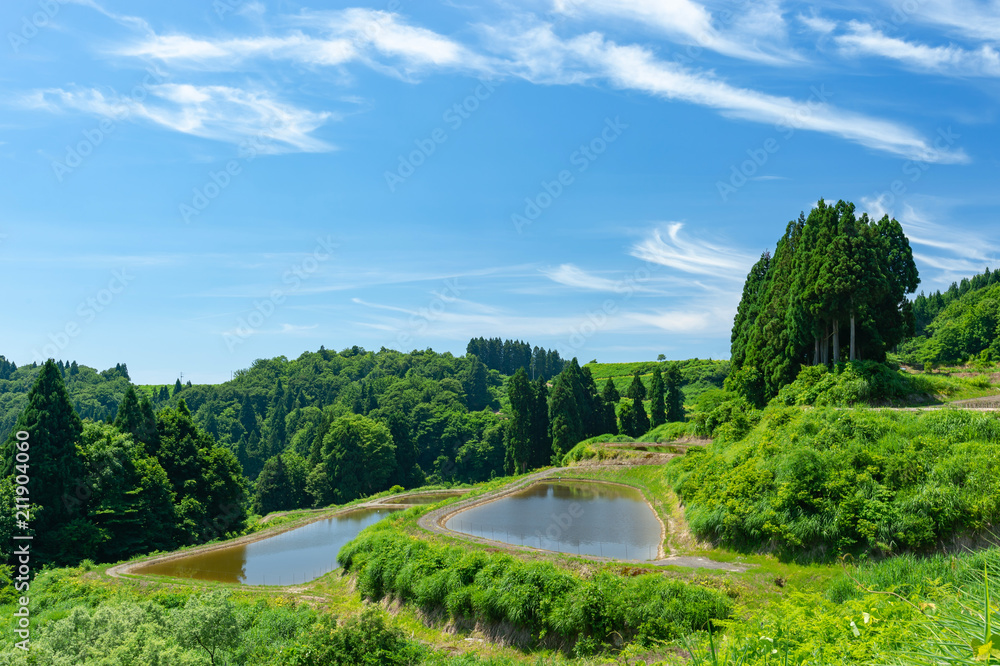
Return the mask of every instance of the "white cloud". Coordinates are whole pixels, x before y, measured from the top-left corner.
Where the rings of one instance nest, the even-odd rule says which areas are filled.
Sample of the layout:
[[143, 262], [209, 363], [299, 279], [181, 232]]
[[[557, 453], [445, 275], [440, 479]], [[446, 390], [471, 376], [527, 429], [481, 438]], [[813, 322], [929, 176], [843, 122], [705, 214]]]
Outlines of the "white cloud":
[[627, 281], [621, 280], [614, 280], [597, 276], [587, 272], [572, 264], [563, 264], [555, 268], [543, 269], [541, 272], [556, 283], [575, 288], [586, 290], [617, 293], [634, 292], [646, 292], [650, 290], [640, 285], [636, 285], [634, 280]]
[[690, 0], [674, 0], [667, 2], [660, 0], [554, 0], [554, 11], [569, 16], [597, 16], [626, 19], [655, 29], [670, 37], [683, 40], [733, 57], [774, 64], [787, 62], [789, 58], [762, 51], [759, 44], [773, 44], [783, 40], [785, 23], [778, 2], [771, 0], [752, 3], [747, 13], [737, 15], [727, 9], [724, 16], [731, 30], [721, 31], [716, 26], [712, 14], [702, 5]]
[[935, 222], [930, 214], [909, 204], [903, 204], [898, 212], [885, 206], [882, 200], [863, 198], [861, 203], [876, 220], [887, 214], [899, 221], [913, 249], [913, 255], [919, 269], [925, 266], [936, 269], [940, 272], [932, 274], [925, 270], [921, 274], [922, 285], [929, 289], [946, 286], [953, 281], [980, 273], [987, 267], [997, 267], [997, 257], [1000, 252], [1000, 243], [997, 238], [974, 232], [962, 230], [959, 225]]
[[850, 32], [834, 38], [842, 53], [849, 56], [878, 56], [897, 61], [914, 68], [937, 73], [964, 76], [1000, 76], [1000, 52], [986, 44], [975, 50], [969, 50], [954, 45], [933, 47], [889, 36], [867, 24], [851, 21], [848, 25]]
[[726, 279], [742, 281], [757, 258], [737, 250], [702, 241], [690, 241], [681, 237], [682, 223], [674, 222], [667, 226], [665, 238], [661, 229], [654, 230], [650, 236], [632, 248], [632, 255], [641, 259], [671, 267], [685, 272]]
[[837, 26], [837, 22], [818, 16], [810, 16], [798, 15], [798, 20], [812, 31], [825, 35], [829, 34], [835, 30]]
[[711, 74], [688, 69], [678, 64], [657, 59], [648, 49], [635, 45], [619, 46], [596, 32], [563, 41], [554, 34], [549, 24], [528, 29], [505, 32], [493, 28], [494, 42], [514, 57], [510, 62], [511, 71], [531, 81], [545, 83], [582, 84], [602, 77], [618, 88], [641, 91], [654, 96], [691, 103], [715, 109], [724, 115], [794, 130], [809, 130], [837, 136], [873, 149], [925, 162], [952, 163], [966, 162], [969, 158], [961, 151], [937, 150], [916, 132], [904, 125], [837, 108], [821, 100], [800, 101], [733, 86]]
[[[338, 65], [358, 60], [377, 70], [400, 76], [420, 71], [457, 70], [483, 75], [517, 76], [536, 83], [580, 85], [604, 81], [617, 88], [711, 108], [728, 117], [775, 125], [788, 130], [808, 130], [836, 136], [882, 152], [927, 162], [952, 163], [968, 161], [962, 150], [938, 151], [914, 130], [901, 124], [837, 108], [823, 100], [798, 100], [731, 85], [712, 73], [695, 70], [657, 58], [649, 49], [636, 45], [619, 45], [596, 32], [565, 39], [554, 34], [553, 27], [527, 15], [503, 25], [478, 27], [485, 46], [497, 55], [484, 55], [448, 37], [410, 23], [390, 12], [356, 8], [329, 12], [308, 12], [274, 21], [297, 30], [279, 37], [265, 36], [217, 40], [178, 35], [157, 35], [148, 30], [142, 40], [119, 50], [123, 55], [150, 57], [195, 67], [231, 70], [252, 57], [288, 60], [311, 66]], [[666, 3], [647, 0], [559, 0], [557, 9], [572, 14], [619, 14], [682, 32], [723, 48], [707, 9], [688, 0]], [[757, 31], [781, 18], [780, 7], [770, 0], [732, 20], [733, 30]], [[317, 126], [326, 118], [321, 115], [303, 116], [303, 124]]]
[[[913, 19], [934, 25], [949, 28], [967, 37], [1000, 44], [1000, 4], [994, 0], [983, 2], [976, 0], [922, 0], [900, 6], [892, 5], [894, 20], [903, 19], [907, 21]], [[912, 5], [912, 11], [906, 11]]]
[[281, 21], [298, 27], [282, 36], [261, 36], [225, 39], [214, 39], [177, 34], [160, 35], [150, 32], [137, 41], [116, 50], [119, 55], [154, 58], [194, 68], [224, 70], [234, 68], [250, 60], [261, 58], [289, 61], [311, 66], [336, 66], [355, 61], [364, 62], [378, 69], [391, 69], [389, 62], [409, 73], [429, 67], [483, 70], [487, 68], [486, 60], [455, 41], [424, 28], [409, 25], [397, 15], [389, 12], [355, 8], [340, 11], [318, 12], [304, 12], [293, 17], [284, 17]]
[[96, 89], [69, 90], [53, 89], [35, 91], [22, 99], [22, 105], [51, 111], [74, 110], [119, 121], [127, 119], [142, 119], [181, 133], [237, 144], [253, 139], [256, 151], [265, 153], [298, 152], [322, 152], [333, 150], [332, 146], [312, 136], [312, 132], [334, 116], [328, 112], [314, 112], [277, 101], [268, 92], [251, 91], [225, 86], [200, 86], [164, 83], [148, 86], [149, 96], [143, 101], [115, 96], [108, 96]]

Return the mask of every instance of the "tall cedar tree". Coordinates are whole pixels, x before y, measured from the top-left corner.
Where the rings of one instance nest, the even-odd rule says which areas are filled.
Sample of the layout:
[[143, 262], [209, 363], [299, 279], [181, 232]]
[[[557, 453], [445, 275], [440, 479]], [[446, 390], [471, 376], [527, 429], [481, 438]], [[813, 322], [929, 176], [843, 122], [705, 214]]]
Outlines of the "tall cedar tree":
[[506, 433], [509, 456], [513, 460], [516, 470], [523, 473], [532, 459], [531, 414], [534, 408], [534, 395], [525, 370], [520, 367], [508, 381], [507, 390], [511, 406], [511, 416]]
[[626, 399], [621, 404], [618, 413], [620, 434], [636, 438], [639, 434], [635, 408], [634, 403], [631, 399]]
[[290, 393], [286, 391], [280, 378], [278, 378], [266, 427], [267, 435], [267, 445], [264, 453], [269, 459], [283, 452], [285, 448], [287, 439], [286, 428], [286, 418], [290, 410], [290, 401], [292, 397]]
[[266, 462], [256, 481], [252, 509], [257, 515], [264, 516], [271, 512], [295, 508], [292, 485], [285, 464], [280, 454], [273, 457]]
[[545, 379], [540, 378], [531, 384], [533, 392], [531, 411], [529, 419], [531, 459], [533, 466], [541, 467], [549, 464], [553, 452], [548, 409], [548, 389]]
[[633, 400], [633, 408], [635, 416], [636, 437], [649, 431], [650, 426], [649, 418], [645, 410], [644, 401], [646, 394], [646, 389], [641, 379], [639, 371], [637, 369], [633, 375], [633, 380], [629, 387], [627, 397]]
[[664, 376], [666, 418], [667, 422], [676, 422], [683, 421], [685, 417], [685, 411], [683, 405], [683, 394], [681, 389], [682, 377], [679, 364], [674, 362], [667, 365]]
[[475, 354], [467, 354], [468, 366], [463, 379], [463, 385], [466, 395], [466, 403], [469, 411], [479, 411], [489, 406], [491, 400], [488, 388], [487, 375], [488, 371], [484, 363]]
[[831, 206], [821, 200], [810, 213], [789, 224], [772, 257], [765, 254], [749, 273], [734, 325], [731, 350], [732, 370], [726, 386], [743, 394], [760, 407], [796, 376], [801, 366], [811, 363], [829, 365], [841, 360], [866, 359], [884, 361], [886, 352], [913, 331], [913, 314], [905, 295], [915, 290], [919, 280], [909, 244], [898, 222], [886, 216], [874, 223], [866, 214], [857, 219], [854, 205], [842, 200]]
[[651, 402], [650, 411], [650, 423], [652, 428], [656, 428], [666, 422], [666, 416], [663, 378], [658, 365], [654, 370], [652, 375], [650, 393]]
[[552, 454], [558, 457], [573, 447], [584, 438], [583, 417], [580, 412], [578, 400], [574, 390], [574, 375], [570, 369], [575, 363], [571, 363], [562, 373], [556, 377], [549, 401], [549, 411], [552, 439]]
[[[33, 547], [39, 563], [58, 561], [62, 543], [73, 530], [71, 523], [83, 514], [84, 507], [77, 493], [78, 487], [86, 489], [83, 464], [77, 450], [83, 430], [83, 426], [71, 403], [60, 372], [55, 362], [50, 359], [43, 365], [29, 394], [27, 406], [21, 413], [13, 430], [2, 447], [2, 467], [0, 473], [4, 478], [24, 474], [28, 477], [28, 494], [32, 504], [42, 508], [32, 516], [31, 526], [37, 536]], [[16, 432], [28, 432], [28, 452], [31, 467], [19, 469], [16, 455], [18, 451]]]
[[616, 414], [616, 407], [620, 397], [612, 378], [609, 378], [602, 392], [601, 399], [603, 406], [603, 416], [605, 432], [612, 434], [619, 434], [618, 420]]

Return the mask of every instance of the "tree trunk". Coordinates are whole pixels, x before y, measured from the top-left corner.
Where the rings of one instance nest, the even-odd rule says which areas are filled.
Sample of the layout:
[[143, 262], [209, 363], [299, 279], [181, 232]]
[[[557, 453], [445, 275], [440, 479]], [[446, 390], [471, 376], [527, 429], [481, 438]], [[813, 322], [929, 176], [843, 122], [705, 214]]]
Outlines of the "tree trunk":
[[835, 319], [833, 321], [833, 362], [835, 366], [840, 360], [839, 352], [840, 343], [839, 326], [839, 320]]
[[823, 342], [821, 350], [822, 364], [825, 366], [829, 364], [829, 350], [830, 342], [829, 321], [824, 321], [824, 333]]
[[849, 360], [853, 362], [856, 360], [856, 343], [855, 314], [852, 310], [850, 317], [850, 347]]
[[814, 348], [813, 365], [820, 365], [820, 339], [818, 334], [814, 334]]

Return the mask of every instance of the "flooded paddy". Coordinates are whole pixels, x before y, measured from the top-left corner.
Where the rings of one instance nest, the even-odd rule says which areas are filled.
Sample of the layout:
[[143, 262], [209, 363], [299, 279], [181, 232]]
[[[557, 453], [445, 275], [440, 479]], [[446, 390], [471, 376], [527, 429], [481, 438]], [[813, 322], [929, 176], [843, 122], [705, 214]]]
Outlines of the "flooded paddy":
[[634, 560], [657, 560], [661, 538], [661, 524], [639, 491], [629, 487], [596, 482], [570, 481], [545, 481], [488, 503], [476, 506], [453, 515], [445, 523], [446, 528], [457, 532], [511, 544], [528, 546], [559, 552]]
[[130, 573], [159, 575], [253, 585], [287, 585], [307, 582], [338, 568], [337, 555], [341, 547], [356, 536], [361, 530], [392, 514], [393, 508], [379, 509], [360, 509], [334, 517], [317, 521], [261, 540], [179, 557], [134, 568]]

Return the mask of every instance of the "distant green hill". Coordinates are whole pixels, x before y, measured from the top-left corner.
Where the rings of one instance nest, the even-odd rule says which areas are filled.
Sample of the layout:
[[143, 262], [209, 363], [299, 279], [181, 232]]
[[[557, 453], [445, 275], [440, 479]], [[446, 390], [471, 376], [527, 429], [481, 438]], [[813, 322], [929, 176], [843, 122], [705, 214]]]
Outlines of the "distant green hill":
[[952, 299], [923, 329], [923, 333], [901, 345], [900, 359], [904, 364], [915, 365], [953, 364], [973, 361], [1000, 362], [1000, 284], [992, 282], [986, 286], [968, 290], [962, 295]]
[[[693, 405], [699, 396], [709, 389], [722, 388], [723, 382], [730, 369], [729, 360], [695, 359], [676, 361], [680, 366], [685, 405]], [[638, 370], [648, 393], [651, 388], [650, 383], [653, 370], [658, 367], [663, 371], [669, 361], [655, 362], [601, 363], [588, 363], [585, 367], [589, 369], [600, 392], [609, 378], [613, 379], [616, 387], [622, 395], [626, 392], [634, 372]]]
[[[58, 364], [75, 410], [81, 418], [89, 418], [96, 421], [112, 419], [116, 416], [118, 407], [130, 384], [127, 367], [123, 364], [100, 372], [93, 368], [73, 363], [59, 361]], [[19, 415], [27, 404], [28, 394], [40, 370], [40, 366], [34, 364], [17, 367], [0, 355], [0, 442], [5, 439], [13, 428]]]

